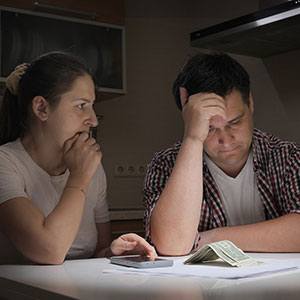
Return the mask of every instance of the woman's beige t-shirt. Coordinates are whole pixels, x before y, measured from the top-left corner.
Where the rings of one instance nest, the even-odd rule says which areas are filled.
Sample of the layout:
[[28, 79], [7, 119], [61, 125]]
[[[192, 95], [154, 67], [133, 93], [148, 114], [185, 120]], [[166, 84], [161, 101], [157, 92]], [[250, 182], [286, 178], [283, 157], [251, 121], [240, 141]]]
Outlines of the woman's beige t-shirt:
[[[62, 193], [69, 175], [68, 169], [64, 174], [57, 176], [51, 176], [38, 166], [31, 158], [24, 148], [19, 138], [13, 142], [0, 146], [0, 204], [13, 198], [20, 197], [25, 197], [31, 200], [42, 212], [46, 217], [54, 209], [58, 202]], [[101, 163], [96, 172], [89, 185], [84, 211], [80, 227], [76, 238], [67, 254], [66, 259], [81, 258], [88, 258], [93, 254], [97, 243], [97, 234], [96, 223], [104, 223], [109, 221], [109, 215], [106, 197], [106, 178], [104, 170]], [[12, 257], [12, 247], [0, 232], [0, 262], [13, 261]]]

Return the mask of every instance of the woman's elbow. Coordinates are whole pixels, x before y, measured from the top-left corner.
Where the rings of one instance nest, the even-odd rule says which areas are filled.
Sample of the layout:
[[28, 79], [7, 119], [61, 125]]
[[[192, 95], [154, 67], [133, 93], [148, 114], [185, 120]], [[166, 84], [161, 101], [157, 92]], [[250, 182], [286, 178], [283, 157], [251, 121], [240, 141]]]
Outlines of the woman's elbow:
[[35, 263], [39, 264], [48, 265], [60, 265], [64, 263], [65, 257], [55, 256], [47, 256], [49, 257], [44, 257], [37, 259], [36, 259]]
[[66, 251], [65, 250], [53, 247], [44, 247], [37, 249], [34, 251], [25, 251], [28, 253], [24, 253], [22, 254], [28, 258], [28, 259], [37, 264], [54, 265], [59, 265], [63, 263], [65, 259], [66, 255]]

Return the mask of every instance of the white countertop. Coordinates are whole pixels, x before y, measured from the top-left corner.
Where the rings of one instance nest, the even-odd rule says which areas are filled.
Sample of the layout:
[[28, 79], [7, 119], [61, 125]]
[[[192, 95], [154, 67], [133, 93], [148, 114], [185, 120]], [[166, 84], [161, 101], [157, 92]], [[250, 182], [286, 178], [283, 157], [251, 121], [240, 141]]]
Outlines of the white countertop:
[[[67, 261], [58, 266], [16, 265], [0, 265], [0, 298], [9, 299], [82, 299], [90, 300], [99, 299], [148, 299], [166, 300], [211, 299], [240, 299], [244, 300], [261, 299], [282, 299], [286, 300], [295, 299], [300, 299], [300, 269], [251, 278], [234, 280], [197, 277], [178, 277], [148, 276], [121, 274], [104, 274], [103, 270], [117, 267], [110, 264], [108, 258]], [[255, 258], [275, 258], [279, 259], [300, 258], [300, 253], [284, 254], [267, 254], [249, 253]]]

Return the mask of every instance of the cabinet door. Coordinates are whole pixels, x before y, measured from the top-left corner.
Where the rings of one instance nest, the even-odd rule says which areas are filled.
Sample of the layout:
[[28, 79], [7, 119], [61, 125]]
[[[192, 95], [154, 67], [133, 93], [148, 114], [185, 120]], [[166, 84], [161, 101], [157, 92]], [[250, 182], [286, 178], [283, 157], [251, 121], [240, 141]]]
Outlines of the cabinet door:
[[79, 19], [29, 11], [18, 9], [10, 8], [1, 10], [1, 29], [2, 33], [1, 40], [1, 77], [6, 78], [16, 65], [26, 62], [30, 62], [40, 55], [46, 52], [64, 50], [75, 54], [83, 58], [92, 72], [97, 89], [97, 100], [103, 100], [126, 92], [125, 79], [124, 45], [125, 34], [125, 30], [124, 26], [106, 24], [93, 21], [87, 21]]
[[5, 6], [29, 10], [68, 16], [73, 17], [87, 19], [96, 21], [101, 22], [113, 24], [124, 25], [124, 0], [54, 0], [42, 0], [38, 1], [28, 0], [1, 0], [0, 3], [1, 6]]

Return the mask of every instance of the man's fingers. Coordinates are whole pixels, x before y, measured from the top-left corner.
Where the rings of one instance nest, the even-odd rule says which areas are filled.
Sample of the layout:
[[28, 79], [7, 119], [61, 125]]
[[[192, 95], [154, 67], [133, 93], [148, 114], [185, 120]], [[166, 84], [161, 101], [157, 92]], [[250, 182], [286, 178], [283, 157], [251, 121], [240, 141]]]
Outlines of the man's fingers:
[[204, 107], [216, 106], [220, 107], [225, 110], [225, 100], [221, 97], [215, 94], [204, 94], [198, 93], [200, 94], [196, 94], [189, 97], [190, 98], [190, 102], [198, 103], [201, 102], [201, 105]]

